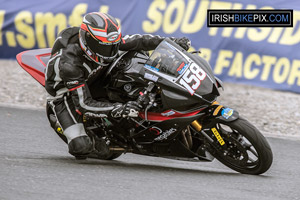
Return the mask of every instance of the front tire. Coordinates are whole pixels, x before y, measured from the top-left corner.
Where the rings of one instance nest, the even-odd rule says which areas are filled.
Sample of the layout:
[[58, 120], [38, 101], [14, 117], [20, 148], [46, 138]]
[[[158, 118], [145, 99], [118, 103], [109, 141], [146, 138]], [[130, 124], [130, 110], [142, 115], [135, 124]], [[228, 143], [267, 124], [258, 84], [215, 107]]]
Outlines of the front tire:
[[237, 120], [229, 122], [218, 122], [215, 127], [223, 139], [225, 143], [223, 146], [218, 142], [213, 143], [212, 146], [211, 152], [215, 158], [225, 165], [234, 170], [244, 174], [249, 174], [256, 175], [261, 174], [267, 171], [270, 167], [272, 163], [273, 159], [273, 155], [270, 146], [264, 136], [260, 132], [259, 130], [246, 120], [242, 118], [237, 119]]

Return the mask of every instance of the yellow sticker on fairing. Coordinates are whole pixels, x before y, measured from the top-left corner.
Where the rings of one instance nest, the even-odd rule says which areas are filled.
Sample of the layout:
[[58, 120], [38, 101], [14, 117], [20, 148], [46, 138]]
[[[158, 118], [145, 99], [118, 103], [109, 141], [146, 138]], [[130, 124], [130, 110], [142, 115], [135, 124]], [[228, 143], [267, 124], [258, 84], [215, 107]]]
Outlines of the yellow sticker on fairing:
[[224, 140], [223, 139], [220, 135], [216, 128], [213, 128], [211, 129], [213, 133], [216, 137], [221, 146], [225, 144]]

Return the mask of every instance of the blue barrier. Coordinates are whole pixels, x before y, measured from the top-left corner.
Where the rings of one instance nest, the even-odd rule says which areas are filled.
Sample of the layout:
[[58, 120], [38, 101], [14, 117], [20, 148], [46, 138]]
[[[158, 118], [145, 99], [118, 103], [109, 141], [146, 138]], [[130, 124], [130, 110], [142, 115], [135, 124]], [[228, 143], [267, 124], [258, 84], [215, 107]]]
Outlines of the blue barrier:
[[[69, 26], [79, 26], [83, 15], [88, 12], [96, 11], [107, 12], [121, 21], [123, 34], [146, 33], [178, 37], [186, 36], [192, 40], [193, 49], [202, 51], [201, 55], [207, 59], [212, 66], [215, 74], [223, 81], [238, 82], [300, 93], [300, 55], [298, 51], [300, 46], [300, 4], [295, 0], [288, 1], [276, 0], [257, 1], [243, 0], [218, 1], [198, 0], [159, 0], [149, 1], [131, 0], [127, 1], [117, 0], [91, 0], [86, 3], [78, 0], [68, 1], [56, 0], [48, 1], [42, 0], [38, 1], [30, 0], [20, 1], [6, 1], [0, 2], [0, 58], [14, 58], [17, 53], [29, 49], [51, 47], [58, 32]], [[207, 9], [294, 9], [294, 28], [208, 28], [206, 24]]]

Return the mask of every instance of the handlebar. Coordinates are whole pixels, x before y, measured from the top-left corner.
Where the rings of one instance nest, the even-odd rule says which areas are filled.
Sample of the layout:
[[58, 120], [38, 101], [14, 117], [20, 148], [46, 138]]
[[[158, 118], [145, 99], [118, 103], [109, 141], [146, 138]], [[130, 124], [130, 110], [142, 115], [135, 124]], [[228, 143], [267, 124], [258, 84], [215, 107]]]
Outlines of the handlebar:
[[143, 105], [143, 104], [145, 101], [145, 99], [148, 99], [148, 93], [151, 92], [155, 85], [153, 82], [149, 82], [147, 88], [144, 88], [146, 89], [142, 92], [141, 90], [140, 95], [137, 100], [137, 102], [138, 104]]

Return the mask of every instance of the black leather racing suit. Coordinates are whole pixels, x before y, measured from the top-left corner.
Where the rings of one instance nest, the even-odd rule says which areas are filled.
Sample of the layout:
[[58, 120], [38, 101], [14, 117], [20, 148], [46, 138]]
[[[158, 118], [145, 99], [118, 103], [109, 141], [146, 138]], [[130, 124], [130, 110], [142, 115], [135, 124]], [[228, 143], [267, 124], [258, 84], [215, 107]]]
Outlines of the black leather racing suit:
[[[51, 107], [67, 139], [69, 146], [69, 152], [74, 155], [86, 154], [91, 150], [90, 148], [86, 149], [85, 147], [90, 146], [90, 141], [86, 141], [87, 137], [83, 127], [81, 115], [88, 112], [100, 114], [106, 117], [114, 107], [113, 103], [96, 101], [92, 98], [89, 87], [94, 81], [101, 78], [108, 66], [99, 66], [88, 58], [82, 50], [79, 44], [79, 27], [72, 27], [66, 29], [60, 33], [56, 40], [52, 49], [51, 56], [46, 69], [45, 76], [45, 87], [48, 93], [47, 100]], [[119, 49], [123, 51], [136, 50], [144, 50], [146, 51], [155, 49], [164, 38], [159, 36], [145, 35], [139, 35], [123, 36]], [[76, 142], [72, 142], [75, 138], [79, 140]], [[81, 142], [80, 139], [85, 138]]]

